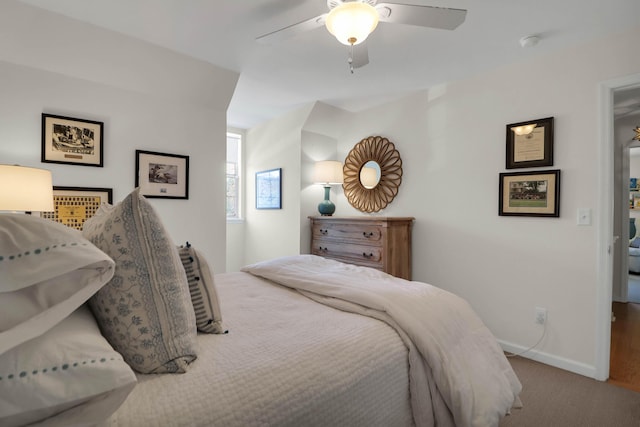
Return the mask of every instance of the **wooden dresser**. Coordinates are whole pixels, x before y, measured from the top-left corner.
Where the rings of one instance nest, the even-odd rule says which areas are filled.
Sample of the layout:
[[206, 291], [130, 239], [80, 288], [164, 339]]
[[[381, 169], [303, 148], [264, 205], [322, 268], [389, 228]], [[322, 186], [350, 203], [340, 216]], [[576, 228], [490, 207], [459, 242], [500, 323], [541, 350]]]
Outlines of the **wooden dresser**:
[[311, 253], [317, 255], [348, 263], [375, 268], [404, 279], [411, 280], [411, 231], [414, 218], [410, 217], [349, 217], [316, 216], [310, 217], [311, 225]]

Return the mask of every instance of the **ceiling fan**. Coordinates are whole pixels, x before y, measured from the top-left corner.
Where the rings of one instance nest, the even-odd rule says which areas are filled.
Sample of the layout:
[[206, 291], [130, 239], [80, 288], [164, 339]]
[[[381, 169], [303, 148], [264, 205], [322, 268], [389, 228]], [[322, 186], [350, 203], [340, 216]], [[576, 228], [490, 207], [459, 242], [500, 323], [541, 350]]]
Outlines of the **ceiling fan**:
[[260, 36], [256, 40], [263, 43], [273, 43], [325, 25], [329, 31], [343, 44], [349, 46], [349, 54], [348, 61], [352, 74], [354, 68], [362, 67], [369, 62], [367, 46], [363, 43], [379, 22], [410, 25], [449, 30], [453, 30], [463, 23], [466, 17], [466, 10], [449, 8], [391, 3], [377, 3], [377, 0], [327, 0], [327, 5], [329, 12]]

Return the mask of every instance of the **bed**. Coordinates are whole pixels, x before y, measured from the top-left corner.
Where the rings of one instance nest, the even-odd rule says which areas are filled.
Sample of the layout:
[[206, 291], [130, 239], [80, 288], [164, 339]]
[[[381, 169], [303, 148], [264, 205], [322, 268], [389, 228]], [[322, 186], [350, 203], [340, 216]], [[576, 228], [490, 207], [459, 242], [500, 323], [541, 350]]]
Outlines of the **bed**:
[[[0, 274], [11, 279], [1, 284], [0, 309], [12, 312], [11, 320], [0, 324], [0, 425], [198, 426], [496, 426], [518, 401], [521, 385], [493, 336], [465, 301], [432, 285], [402, 280], [373, 269], [349, 265], [311, 255], [284, 257], [251, 265], [236, 273], [210, 274], [206, 260], [189, 244], [178, 249], [168, 237], [157, 215], [143, 197], [133, 191], [120, 205], [105, 207], [82, 234], [45, 220], [0, 216], [0, 268]], [[80, 258], [81, 262], [43, 279], [34, 248], [46, 247], [42, 239], [67, 243], [37, 256], [63, 256], [65, 260]], [[19, 301], [11, 292], [25, 292], [33, 298], [34, 286], [38, 293], [54, 288], [57, 296], [24, 314], [16, 314], [7, 301]], [[5, 262], [11, 254], [23, 254], [14, 258], [20, 268]], [[60, 351], [64, 341], [77, 340]], [[34, 353], [52, 358], [43, 362]]]
[[[241, 426], [264, 425], [302, 426], [311, 425], [381, 425], [410, 426], [413, 422], [409, 400], [407, 350], [399, 337], [391, 328], [376, 320], [336, 310], [319, 304], [296, 292], [247, 273], [238, 272], [215, 276], [215, 282], [225, 315], [224, 320], [230, 333], [222, 335], [201, 334], [198, 338], [200, 349], [198, 358], [184, 375], [139, 375], [137, 387], [106, 425], [115, 426], [145, 425], [190, 426], [200, 425]], [[217, 384], [212, 391], [209, 386], [212, 382]], [[176, 397], [175, 389], [184, 391]]]

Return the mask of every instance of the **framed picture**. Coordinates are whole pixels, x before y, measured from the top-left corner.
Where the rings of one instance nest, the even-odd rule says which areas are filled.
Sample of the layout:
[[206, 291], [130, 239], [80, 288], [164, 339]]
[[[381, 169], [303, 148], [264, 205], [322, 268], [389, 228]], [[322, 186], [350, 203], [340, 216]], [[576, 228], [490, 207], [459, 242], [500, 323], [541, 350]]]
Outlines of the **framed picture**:
[[500, 173], [499, 184], [499, 216], [536, 216], [559, 217], [560, 195], [560, 170], [545, 170], [517, 173]]
[[148, 198], [157, 198], [188, 199], [189, 179], [189, 156], [138, 150], [136, 150], [136, 160], [135, 187], [139, 187], [141, 194]]
[[281, 194], [281, 168], [277, 168], [256, 173], [256, 209], [281, 209], [282, 205]]
[[56, 163], [88, 166], [103, 167], [103, 153], [104, 149], [103, 130], [104, 126], [102, 122], [52, 115], [42, 113], [42, 146], [41, 161], [47, 163]]
[[514, 123], [506, 125], [506, 169], [536, 167], [553, 166], [553, 117], [525, 122]]
[[82, 230], [85, 221], [92, 217], [103, 203], [113, 203], [113, 192], [111, 188], [68, 187], [54, 186], [53, 189], [54, 207], [54, 211], [46, 212], [40, 212], [41, 217], [58, 222], [75, 229]]

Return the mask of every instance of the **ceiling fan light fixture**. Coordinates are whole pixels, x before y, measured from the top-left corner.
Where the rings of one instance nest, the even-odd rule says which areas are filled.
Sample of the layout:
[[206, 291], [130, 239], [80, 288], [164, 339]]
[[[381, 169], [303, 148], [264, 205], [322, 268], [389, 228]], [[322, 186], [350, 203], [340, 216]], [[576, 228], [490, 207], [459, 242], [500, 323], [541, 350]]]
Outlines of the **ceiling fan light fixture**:
[[338, 5], [329, 12], [325, 24], [329, 32], [336, 37], [339, 42], [345, 45], [356, 45], [362, 43], [376, 27], [378, 22], [379, 16], [377, 10], [369, 4], [359, 1], [353, 1]]

